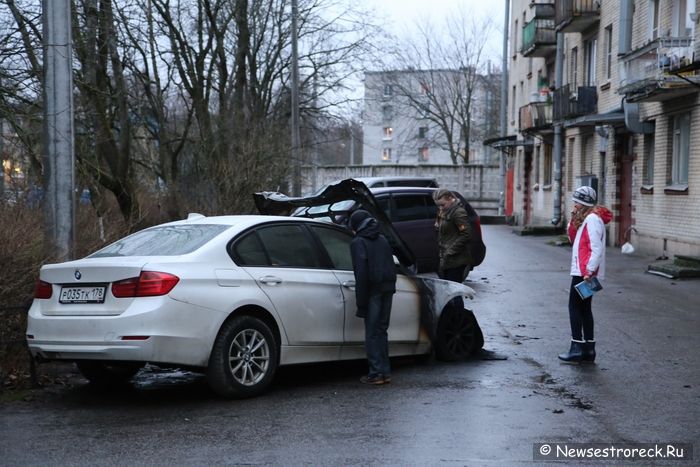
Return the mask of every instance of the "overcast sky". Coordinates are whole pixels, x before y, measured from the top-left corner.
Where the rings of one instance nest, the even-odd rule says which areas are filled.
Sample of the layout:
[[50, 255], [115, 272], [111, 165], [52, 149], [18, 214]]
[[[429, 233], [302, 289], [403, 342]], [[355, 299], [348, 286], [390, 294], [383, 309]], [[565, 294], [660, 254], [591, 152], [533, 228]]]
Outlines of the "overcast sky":
[[494, 21], [497, 31], [489, 41], [490, 56], [502, 54], [502, 35], [506, 0], [362, 0], [367, 8], [374, 11], [377, 16], [385, 17], [387, 26], [396, 35], [400, 37], [410, 33], [416, 21], [421, 21], [426, 17], [431, 19], [434, 23], [439, 25], [450, 15], [458, 12], [460, 8], [484, 20], [490, 18]]

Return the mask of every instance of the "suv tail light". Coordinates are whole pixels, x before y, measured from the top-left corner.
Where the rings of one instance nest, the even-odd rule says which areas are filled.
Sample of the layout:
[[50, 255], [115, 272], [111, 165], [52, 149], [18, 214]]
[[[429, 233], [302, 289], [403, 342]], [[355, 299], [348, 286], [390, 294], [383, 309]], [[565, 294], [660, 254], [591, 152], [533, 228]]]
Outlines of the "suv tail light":
[[39, 299], [47, 299], [51, 298], [52, 294], [52, 284], [49, 283], [42, 280], [37, 280], [35, 288], [35, 293], [34, 298]]
[[113, 283], [111, 289], [114, 297], [121, 298], [135, 297], [158, 296], [165, 295], [171, 291], [179, 281], [178, 277], [168, 273], [149, 271], [142, 271], [139, 277], [130, 278], [119, 281]]

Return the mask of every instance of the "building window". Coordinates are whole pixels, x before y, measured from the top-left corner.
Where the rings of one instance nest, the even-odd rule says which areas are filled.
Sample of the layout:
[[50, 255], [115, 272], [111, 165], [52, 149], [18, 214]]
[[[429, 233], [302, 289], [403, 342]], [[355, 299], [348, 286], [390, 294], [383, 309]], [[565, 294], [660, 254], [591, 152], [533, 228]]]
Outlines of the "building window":
[[423, 139], [427, 138], [428, 131], [428, 127], [424, 126], [418, 128], [418, 138]]
[[514, 50], [511, 52], [514, 58], [519, 50], [519, 36], [521, 32], [518, 27], [519, 23], [517, 19], [516, 19], [514, 23], [514, 31], [513, 35], [514, 39]]
[[577, 47], [573, 47], [571, 50], [569, 66], [569, 83], [571, 88], [571, 92], [576, 94], [578, 83], [577, 79], [578, 63], [578, 51]]
[[670, 180], [671, 185], [687, 185], [688, 181], [688, 177], [690, 136], [690, 113], [688, 112], [671, 117], [672, 137], [671, 169]]
[[534, 178], [534, 182], [536, 185], [540, 183], [540, 166], [542, 149], [542, 145], [538, 145], [535, 151], [534, 174], [535, 172]]
[[[567, 186], [572, 192], [574, 188], [574, 174], [573, 176], [574, 161], [573, 163], [574, 158], [575, 138], [569, 138], [566, 142], [566, 160]], [[564, 151], [564, 148], [561, 150]]]
[[644, 150], [643, 173], [643, 184], [647, 186], [653, 186], [654, 182], [654, 168], [655, 140], [655, 136], [653, 133], [644, 135]]
[[690, 18], [690, 14], [695, 12], [695, 0], [673, 0], [673, 25], [672, 34], [676, 37], [692, 37], [693, 33], [694, 23]]
[[543, 185], [546, 186], [551, 185], [552, 181], [552, 147], [546, 143], [544, 146], [543, 171]]
[[393, 94], [393, 88], [391, 84], [386, 84], [384, 85], [383, 96], [386, 97], [391, 97]]
[[612, 25], [607, 26], [605, 29], [605, 78], [607, 82], [611, 79], [612, 63], [612, 44], [613, 40], [612, 33]]
[[659, 37], [659, 6], [660, 0], [649, 0], [649, 32], [649, 39], [653, 40]]
[[515, 121], [516, 105], [516, 86], [512, 86], [512, 96], [510, 105], [511, 107], [511, 122], [513, 125]]
[[585, 42], [585, 68], [586, 66], [585, 85], [588, 86], [596, 86], [596, 59], [597, 43], [597, 39], [594, 38]]
[[423, 162], [428, 161], [429, 159], [429, 148], [426, 146], [424, 146], [419, 149], [419, 160]]
[[381, 155], [382, 161], [391, 161], [392, 151], [392, 149], [390, 148], [383, 148], [382, 151], [382, 157]]
[[393, 128], [391, 127], [384, 127], [383, 130], [383, 140], [391, 140], [393, 135]]
[[382, 106], [383, 121], [391, 121], [393, 117], [393, 110], [392, 106]]
[[430, 91], [430, 86], [428, 83], [424, 82], [420, 82], [419, 89], [421, 95], [428, 95]]

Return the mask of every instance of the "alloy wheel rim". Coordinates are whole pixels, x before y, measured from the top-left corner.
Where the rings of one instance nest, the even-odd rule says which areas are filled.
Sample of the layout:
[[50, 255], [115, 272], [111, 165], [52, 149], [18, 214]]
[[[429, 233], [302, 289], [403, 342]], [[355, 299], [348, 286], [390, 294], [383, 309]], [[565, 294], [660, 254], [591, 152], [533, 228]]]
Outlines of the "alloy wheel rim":
[[246, 386], [252, 386], [260, 382], [265, 376], [269, 367], [270, 357], [269, 345], [264, 336], [258, 331], [254, 329], [245, 329], [238, 333], [232, 341], [229, 353], [229, 367], [232, 375], [239, 384]]

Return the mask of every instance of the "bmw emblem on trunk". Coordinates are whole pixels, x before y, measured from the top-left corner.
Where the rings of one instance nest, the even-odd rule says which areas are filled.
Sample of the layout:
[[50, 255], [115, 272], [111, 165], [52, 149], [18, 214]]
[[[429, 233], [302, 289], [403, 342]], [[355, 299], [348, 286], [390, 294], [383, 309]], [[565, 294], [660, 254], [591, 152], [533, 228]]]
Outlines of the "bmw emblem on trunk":
[[80, 280], [82, 276], [81, 272], [79, 270], [75, 270], [74, 277], [75, 275], [76, 280]]

